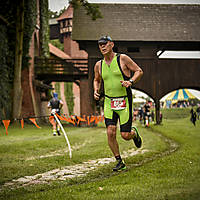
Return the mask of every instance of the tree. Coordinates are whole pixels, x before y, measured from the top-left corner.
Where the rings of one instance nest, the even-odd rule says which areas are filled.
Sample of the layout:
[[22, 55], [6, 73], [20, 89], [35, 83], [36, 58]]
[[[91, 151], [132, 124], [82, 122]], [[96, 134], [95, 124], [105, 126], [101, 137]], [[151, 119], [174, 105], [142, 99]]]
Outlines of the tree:
[[[69, 2], [72, 6], [74, 9], [78, 9], [81, 6], [85, 7], [86, 11], [87, 11], [87, 15], [90, 15], [94, 21], [95, 20], [98, 18], [102, 18], [102, 15], [99, 9], [99, 6], [95, 4], [90, 3], [89, 4], [87, 0], [69, 0]], [[53, 11], [49, 9], [49, 18], [52, 19], [58, 18], [66, 9], [66, 7], [65, 7], [58, 12], [59, 11]]]
[[[25, 33], [24, 30], [24, 20], [25, 1], [23, 0], [18, 0], [16, 6], [17, 4], [16, 25], [16, 36], [15, 57], [14, 71], [13, 90], [13, 98], [12, 115], [14, 119], [19, 118], [21, 114], [22, 100], [23, 91], [22, 90], [21, 80], [22, 64], [24, 60], [23, 59], [23, 41]], [[81, 6], [84, 6], [87, 11], [87, 14], [91, 16], [93, 20], [97, 19], [102, 17], [97, 5], [88, 3], [88, 1], [86, 0], [69, 0], [69, 4], [70, 2], [74, 8], [75, 9]], [[42, 39], [40, 41], [41, 51], [42, 55], [46, 57], [48, 53], [45, 44], [44, 39], [46, 42], [45, 38], [47, 38], [47, 34], [44, 30], [43, 32], [46, 35], [42, 35]], [[45, 6], [39, 6], [41, 7], [40, 13], [40, 16], [42, 20], [44, 16], [48, 17], [48, 15], [46, 11]], [[47, 4], [48, 0], [43, 0], [39, 3], [46, 6]], [[41, 29], [46, 29], [44, 28], [43, 28], [41, 23]]]
[[17, 4], [16, 25], [16, 39], [15, 58], [14, 73], [13, 92], [13, 118], [19, 118], [21, 113], [22, 99], [22, 94], [21, 77], [22, 65], [23, 47], [23, 43], [24, 25], [24, 0], [20, 0], [18, 6]]
[[73, 7], [75, 9], [79, 8], [81, 6], [85, 7], [86, 11], [87, 11], [87, 15], [91, 16], [92, 20], [96, 20], [98, 18], [102, 18], [102, 15], [99, 9], [99, 6], [95, 4], [88, 3], [88, 1], [86, 0], [69, 0], [69, 2]]

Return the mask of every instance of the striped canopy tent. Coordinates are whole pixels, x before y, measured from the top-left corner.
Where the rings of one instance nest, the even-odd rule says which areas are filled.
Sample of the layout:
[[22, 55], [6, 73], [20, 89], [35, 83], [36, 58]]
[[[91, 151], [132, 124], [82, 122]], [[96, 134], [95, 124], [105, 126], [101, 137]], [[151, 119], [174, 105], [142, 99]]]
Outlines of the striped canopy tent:
[[166, 100], [171, 101], [178, 101], [192, 99], [196, 98], [192, 93], [187, 90], [189, 89], [178, 89], [180, 90], [176, 90], [169, 94], [169, 95], [166, 99]]

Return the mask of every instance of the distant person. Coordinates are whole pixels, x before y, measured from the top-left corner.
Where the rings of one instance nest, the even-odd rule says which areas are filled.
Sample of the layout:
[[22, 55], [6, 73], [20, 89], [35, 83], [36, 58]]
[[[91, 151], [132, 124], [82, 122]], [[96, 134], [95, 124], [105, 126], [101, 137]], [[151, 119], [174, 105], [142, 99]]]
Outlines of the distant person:
[[134, 109], [133, 114], [133, 121], [136, 121], [138, 113], [138, 109]]
[[154, 121], [154, 111], [152, 109], [151, 113], [151, 117], [153, 123]]
[[[100, 97], [100, 86], [102, 81], [103, 81], [105, 97], [104, 102], [104, 112], [105, 122], [107, 129], [108, 144], [112, 152], [116, 159], [117, 163], [113, 170], [114, 171], [120, 171], [126, 169], [126, 166], [120, 155], [119, 146], [116, 138], [117, 130], [117, 126], [118, 120], [120, 123], [120, 131], [121, 135], [124, 140], [133, 140], [137, 148], [140, 148], [142, 144], [142, 140], [140, 136], [136, 127], [132, 127], [132, 114], [133, 116], [132, 107], [132, 97], [131, 86], [138, 81], [139, 81], [143, 74], [142, 69], [128, 56], [124, 54], [118, 54], [113, 51], [114, 43], [110, 36], [104, 36], [98, 40], [98, 44], [100, 51], [104, 58], [103, 60], [99, 60], [95, 65], [94, 70], [94, 99], [99, 101]], [[135, 73], [131, 76], [131, 72]]]
[[[48, 103], [48, 108], [51, 109], [51, 114], [52, 116], [57, 113], [58, 114], [60, 115], [60, 111], [63, 105], [63, 104], [62, 100], [60, 100], [58, 99], [58, 95], [57, 93], [53, 93], [53, 97]], [[60, 133], [60, 127], [58, 123], [57, 125], [56, 119], [53, 124], [53, 136], [56, 136], [56, 131], [58, 135], [62, 135]]]
[[160, 124], [162, 122], [163, 116], [162, 112], [160, 110]]
[[196, 110], [197, 116], [198, 121], [199, 120], [200, 114], [200, 106], [199, 104]]
[[197, 125], [194, 123], [196, 123], [196, 119], [197, 117], [196, 113], [193, 109], [193, 107], [190, 112], [191, 114], [191, 119], [190, 117], [191, 122], [195, 125], [193, 126]]
[[147, 100], [144, 106], [144, 124], [147, 128], [149, 125], [150, 111], [150, 106], [148, 101]]
[[138, 115], [139, 113], [139, 119], [140, 123], [142, 123], [143, 115], [144, 111], [143, 113], [143, 108], [141, 106], [139, 109]]

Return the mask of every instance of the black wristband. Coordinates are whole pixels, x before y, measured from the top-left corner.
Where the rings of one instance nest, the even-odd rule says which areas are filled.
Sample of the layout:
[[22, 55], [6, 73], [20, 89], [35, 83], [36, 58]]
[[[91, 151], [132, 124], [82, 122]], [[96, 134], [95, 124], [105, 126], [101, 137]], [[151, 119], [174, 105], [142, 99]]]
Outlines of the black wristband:
[[135, 82], [131, 79], [128, 81], [131, 82], [132, 86], [134, 83]]

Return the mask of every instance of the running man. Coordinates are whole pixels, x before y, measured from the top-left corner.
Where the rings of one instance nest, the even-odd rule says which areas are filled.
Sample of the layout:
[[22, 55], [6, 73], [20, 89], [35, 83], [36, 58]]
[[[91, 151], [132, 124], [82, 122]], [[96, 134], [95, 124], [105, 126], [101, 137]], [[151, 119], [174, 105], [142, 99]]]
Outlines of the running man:
[[[62, 100], [60, 100], [58, 99], [58, 95], [57, 93], [53, 93], [53, 97], [48, 103], [48, 108], [51, 109], [51, 115], [54, 116], [52, 115], [56, 113], [60, 115], [60, 111], [63, 105], [63, 104]], [[60, 127], [58, 123], [57, 125], [56, 119], [53, 124], [53, 136], [56, 136], [56, 131], [58, 135], [62, 135], [60, 133]]]
[[[142, 144], [142, 140], [140, 136], [136, 127], [132, 127], [132, 97], [131, 86], [138, 81], [139, 81], [143, 74], [142, 69], [128, 56], [124, 54], [117, 54], [113, 51], [114, 43], [110, 36], [104, 36], [98, 40], [99, 49], [102, 54], [104, 59], [97, 62], [94, 67], [94, 96], [95, 100], [99, 100], [100, 96], [100, 92], [101, 80], [104, 84], [104, 91], [105, 95], [104, 104], [104, 112], [105, 122], [107, 129], [108, 144], [112, 152], [116, 159], [117, 163], [113, 170], [114, 171], [120, 171], [126, 169], [126, 166], [120, 155], [119, 146], [116, 139], [117, 125], [118, 118], [120, 122], [120, 131], [121, 135], [124, 140], [133, 140], [137, 148], [140, 148]], [[132, 78], [131, 76], [131, 72], [135, 72]]]

